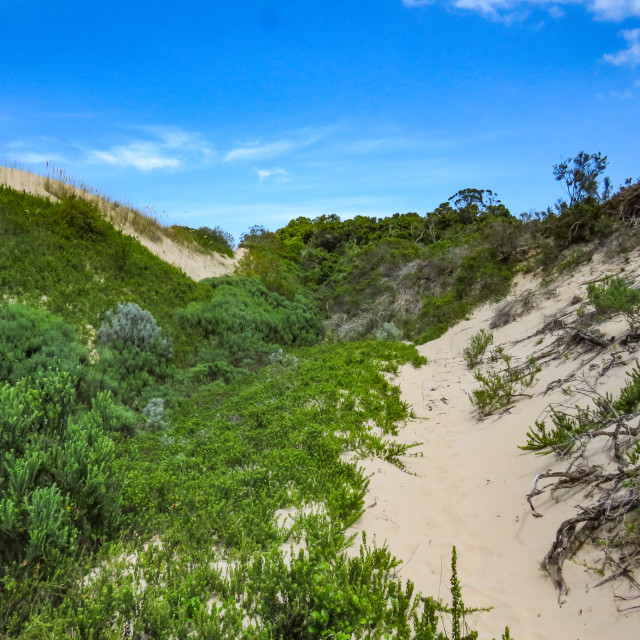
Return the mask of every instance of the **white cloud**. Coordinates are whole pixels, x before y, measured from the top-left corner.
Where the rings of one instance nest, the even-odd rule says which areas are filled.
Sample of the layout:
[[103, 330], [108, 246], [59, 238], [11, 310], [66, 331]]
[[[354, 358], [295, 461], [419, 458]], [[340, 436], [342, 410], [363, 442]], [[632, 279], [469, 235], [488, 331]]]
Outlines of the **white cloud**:
[[269, 170], [262, 170], [258, 169], [256, 172], [258, 176], [261, 183], [266, 179], [271, 177], [278, 176], [285, 178], [289, 176], [289, 172], [281, 168], [276, 168]]
[[199, 134], [185, 131], [175, 127], [143, 127], [141, 129], [156, 139], [150, 140], [136, 140], [124, 145], [116, 145], [104, 150], [94, 150], [88, 153], [88, 162], [105, 163], [122, 167], [131, 167], [144, 171], [149, 171], [159, 169], [176, 169], [190, 162], [200, 162], [207, 159], [213, 152]]
[[612, 64], [618, 66], [629, 66], [634, 67], [640, 65], [640, 28], [628, 29], [620, 31], [619, 35], [627, 42], [627, 48], [620, 51], [614, 54], [605, 54], [603, 59]]
[[65, 163], [68, 161], [63, 156], [56, 154], [41, 153], [28, 151], [22, 152], [9, 153], [9, 158], [13, 161], [20, 163], [31, 164], [43, 164], [48, 162], [59, 163]]
[[288, 140], [283, 140], [275, 142], [261, 145], [257, 143], [251, 143], [232, 150], [224, 158], [225, 161], [241, 160], [253, 159], [251, 160], [273, 157], [287, 152], [291, 150], [295, 147], [294, 143]]
[[588, 0], [587, 5], [592, 12], [596, 14], [597, 17], [616, 21], [620, 21], [630, 17], [640, 17], [640, 0]]
[[162, 154], [159, 150], [157, 144], [149, 143], [136, 142], [129, 145], [112, 147], [110, 150], [101, 151], [97, 150], [89, 153], [89, 162], [101, 162], [119, 166], [123, 168], [128, 167], [133, 167], [145, 171], [163, 168], [175, 168], [179, 167], [181, 163], [180, 159]]
[[[28, 164], [44, 164], [48, 162], [61, 163], [66, 163], [67, 159], [58, 152], [52, 153], [45, 151], [32, 151], [34, 144], [31, 142], [19, 140], [20, 141], [11, 141], [4, 144], [5, 148], [10, 150], [7, 155], [7, 159], [12, 162]], [[42, 144], [43, 140], [37, 141]], [[44, 140], [50, 144], [50, 141]]]
[[[582, 5], [598, 19], [620, 21], [632, 17], [640, 17], [640, 0], [440, 0], [456, 8], [475, 11], [495, 19], [511, 21], [514, 17], [522, 16], [522, 12], [528, 8], [536, 6], [545, 8], [554, 17], [558, 17], [562, 12], [562, 5]], [[402, 0], [403, 5], [407, 7], [419, 7], [431, 4], [431, 0]]]
[[263, 144], [258, 141], [249, 142], [229, 151], [223, 158], [225, 162], [231, 161], [256, 160], [270, 158], [298, 150], [312, 145], [336, 131], [336, 126], [322, 129], [312, 129], [308, 128], [296, 131], [289, 132], [279, 140]]

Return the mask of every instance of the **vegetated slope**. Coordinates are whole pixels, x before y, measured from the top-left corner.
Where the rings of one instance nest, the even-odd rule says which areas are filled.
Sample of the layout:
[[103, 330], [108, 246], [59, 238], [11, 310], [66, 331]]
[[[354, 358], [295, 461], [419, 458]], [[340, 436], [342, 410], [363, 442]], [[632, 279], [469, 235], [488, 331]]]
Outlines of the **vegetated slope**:
[[267, 286], [275, 287], [285, 293], [304, 286], [314, 292], [322, 309], [328, 313], [330, 329], [340, 338], [355, 339], [374, 333], [386, 324], [392, 323], [408, 339], [423, 341], [436, 337], [477, 303], [506, 293], [518, 261], [522, 258], [518, 238], [523, 232], [523, 223], [510, 215], [503, 205], [473, 205], [473, 215], [465, 215], [446, 204], [441, 211], [425, 217], [413, 213], [378, 219], [359, 216], [342, 222], [337, 216], [323, 216], [314, 220], [298, 218], [273, 234], [257, 229], [243, 238], [243, 245], [249, 250], [238, 267], [242, 273], [260, 276]]
[[94, 204], [72, 196], [56, 201], [0, 186], [0, 236], [2, 243], [0, 254], [0, 295], [4, 301], [18, 300], [34, 306], [45, 308], [85, 331], [88, 324], [97, 329], [106, 311], [120, 302], [135, 302], [152, 313], [164, 325], [170, 328], [174, 325], [172, 310], [194, 300], [207, 300], [210, 294], [209, 287], [194, 282], [177, 268], [158, 258], [134, 239], [117, 230], [103, 217]]
[[[367, 542], [348, 556], [346, 529], [363, 512], [368, 481], [352, 454], [409, 465], [413, 441], [393, 441], [410, 408], [383, 373], [392, 374], [403, 362], [422, 363], [414, 347], [384, 340], [313, 345], [323, 336], [319, 315], [311, 300], [330, 305], [341, 277], [353, 268], [353, 283], [360, 283], [360, 251], [372, 252], [364, 273], [377, 269], [376, 260], [420, 256], [420, 236], [408, 236], [400, 251], [385, 251], [387, 236], [375, 236], [395, 220], [375, 220], [371, 239], [352, 252], [343, 242], [339, 251], [312, 252], [315, 262], [304, 264], [305, 241], [254, 230], [246, 240], [250, 250], [243, 271], [261, 278], [228, 277], [195, 284], [182, 275], [171, 283], [183, 297], [178, 298], [154, 279], [151, 293], [147, 280], [107, 271], [104, 278], [82, 276], [83, 294], [94, 296], [104, 309], [91, 355], [61, 318], [24, 304], [0, 304], [0, 347], [5, 365], [0, 371], [0, 417], [7, 426], [0, 449], [0, 538], [3, 585], [0, 596], [1, 633], [9, 637], [185, 637], [195, 633], [203, 637], [302, 638], [394, 635], [433, 640], [445, 640], [437, 615], [452, 616], [449, 637], [472, 640], [462, 621], [470, 612], [462, 605], [458, 577], [452, 576], [452, 607], [428, 597], [440, 591], [429, 588], [421, 602], [388, 550]], [[120, 246], [124, 237], [83, 201], [69, 197], [56, 204], [36, 198], [28, 201], [21, 231], [19, 214], [26, 195], [3, 189], [11, 222], [7, 237], [30, 242], [24, 231], [39, 223], [40, 204], [45, 212], [43, 237], [34, 236], [45, 255], [48, 241], [58, 244], [48, 260], [68, 279], [97, 269], [87, 254], [98, 244]], [[444, 319], [448, 325], [485, 295], [467, 263], [483, 249], [485, 227], [506, 216], [491, 194], [467, 191], [441, 213], [445, 230], [430, 243], [428, 251], [463, 254], [441, 295], [462, 295], [458, 308]], [[600, 196], [545, 217], [538, 253], [606, 232], [614, 217], [602, 216]], [[63, 289], [35, 273], [21, 282], [25, 298], [44, 305], [52, 289], [59, 313], [83, 328], [92, 311], [76, 301], [68, 308], [61, 302]], [[561, 264], [570, 269], [590, 255], [586, 250], [572, 252]], [[401, 218], [431, 233], [430, 220], [411, 215]], [[443, 332], [442, 316], [414, 330]], [[397, 326], [381, 324], [377, 337], [397, 337]], [[361, 299], [383, 300], [375, 287], [361, 290]], [[488, 252], [489, 274], [502, 267], [500, 257]], [[105, 284], [116, 302], [140, 300], [114, 306], [99, 292]], [[160, 261], [146, 252], [149, 272], [159, 270]], [[325, 266], [333, 285], [322, 289]], [[417, 550], [403, 555], [410, 567]], [[496, 279], [501, 286], [511, 278], [509, 272]]]
[[[5, 298], [0, 304], [0, 434], [0, 629], [4, 637], [179, 637], [195, 633], [203, 637], [306, 638], [387, 632], [443, 640], [437, 617], [450, 609], [438, 600], [415, 598], [413, 586], [394, 575], [398, 562], [385, 549], [366, 543], [356, 559], [346, 556], [345, 528], [361, 515], [367, 478], [341, 456], [349, 449], [395, 462], [407, 448], [388, 441], [410, 410], [382, 374], [407, 361], [421, 364], [413, 346], [377, 341], [316, 345], [323, 333], [318, 313], [303, 295], [281, 296], [253, 278], [229, 276], [196, 284], [115, 229], [87, 202], [70, 196], [58, 202], [0, 188], [3, 247], [1, 270]], [[90, 321], [97, 330], [91, 354], [69, 322], [82, 329]], [[466, 612], [455, 598], [454, 618]]]
[[82, 183], [77, 184], [64, 171], [52, 169], [53, 177], [46, 177], [12, 168], [0, 167], [0, 184], [22, 191], [51, 199], [55, 201], [71, 196], [87, 201], [95, 205], [104, 217], [111, 221], [117, 229], [135, 238], [161, 259], [179, 268], [194, 280], [218, 276], [233, 272], [236, 263], [228, 235], [218, 228], [212, 229], [205, 227], [199, 230], [181, 226], [166, 227], [160, 224], [150, 215], [144, 214], [129, 206], [123, 205], [92, 191]]
[[[480, 616], [475, 628], [490, 636], [500, 634], [501, 621], [508, 621], [514, 636], [529, 639], [635, 637], [638, 629], [637, 586], [640, 546], [638, 535], [640, 495], [638, 462], [640, 394], [639, 389], [637, 315], [640, 311], [640, 248], [624, 226], [615, 238], [572, 251], [556, 271], [519, 276], [514, 292], [504, 300], [481, 307], [438, 339], [418, 347], [429, 363], [420, 369], [402, 368], [398, 377], [403, 399], [412, 405], [415, 415], [396, 439], [399, 444], [422, 441], [416, 456], [400, 457], [412, 474], [403, 474], [385, 462], [364, 462], [364, 471], [372, 473], [365, 516], [354, 526], [389, 542], [391, 552], [407, 560], [401, 574], [425, 592], [434, 592], [447, 577], [446, 565], [451, 544], [456, 544], [470, 605], [495, 607], [491, 614]], [[531, 386], [516, 383], [509, 394], [508, 373], [527, 369], [533, 357], [539, 370]], [[468, 368], [471, 342], [481, 330], [492, 338], [476, 351], [478, 364]]]
[[273, 233], [257, 226], [242, 238], [242, 245], [248, 249], [239, 266], [240, 273], [259, 276], [265, 285], [288, 296], [304, 288], [312, 294], [327, 317], [329, 331], [342, 339], [356, 339], [377, 333], [423, 342], [436, 338], [480, 303], [505, 295], [516, 272], [555, 264], [567, 248], [592, 240], [609, 237], [618, 222], [624, 220], [637, 225], [639, 184], [626, 186], [610, 200], [610, 183], [600, 175], [604, 169], [601, 154], [580, 154], [560, 172], [554, 167], [555, 178], [568, 183], [571, 195], [570, 202], [558, 201], [553, 208], [515, 218], [490, 190], [463, 189], [423, 217], [417, 213], [397, 214], [387, 218], [358, 217], [342, 221], [334, 215], [313, 219], [299, 218]]

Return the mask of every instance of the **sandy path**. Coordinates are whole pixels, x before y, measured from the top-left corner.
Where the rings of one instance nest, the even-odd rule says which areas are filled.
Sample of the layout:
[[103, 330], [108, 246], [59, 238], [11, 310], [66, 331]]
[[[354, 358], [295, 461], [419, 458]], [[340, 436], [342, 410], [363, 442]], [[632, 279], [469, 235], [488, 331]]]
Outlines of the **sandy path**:
[[[520, 400], [508, 413], [478, 422], [466, 393], [478, 385], [460, 355], [472, 334], [487, 326], [497, 307], [491, 304], [476, 311], [473, 316], [439, 339], [418, 348], [430, 362], [418, 370], [406, 365], [398, 378], [404, 399], [412, 405], [416, 416], [401, 433], [401, 442], [421, 441], [417, 456], [405, 458], [409, 474], [381, 461], [364, 461], [364, 465], [372, 475], [365, 514], [355, 527], [375, 535], [378, 543], [387, 542], [392, 552], [404, 561], [399, 575], [415, 582], [421, 592], [448, 598], [449, 564], [452, 544], [457, 547], [464, 602], [470, 606], [494, 606], [494, 610], [471, 621], [482, 638], [500, 637], [506, 623], [516, 640], [634, 638], [640, 635], [640, 613], [618, 614], [612, 591], [624, 592], [623, 584], [592, 589], [601, 577], [579, 565], [586, 556], [565, 565], [565, 575], [570, 591], [563, 606], [559, 607], [555, 589], [539, 568], [561, 522], [573, 514], [577, 497], [565, 494], [557, 504], [542, 495], [535, 503], [544, 518], [533, 518], [525, 498], [536, 475], [557, 464], [553, 456], [537, 456], [516, 448], [526, 442], [526, 432], [549, 403], [563, 400], [559, 391], [542, 395], [551, 381], [568, 376], [580, 362], [562, 358], [543, 368], [531, 398]], [[585, 298], [587, 282], [608, 272], [617, 273], [619, 267], [595, 260], [566, 281], [547, 299], [538, 300], [534, 312], [494, 332], [496, 344], [523, 360], [552, 342], [553, 336], [539, 336], [513, 344], [540, 329], [548, 317], [577, 307], [569, 304], [576, 293]], [[612, 369], [597, 386], [600, 391], [618, 389], [624, 382], [624, 372], [635, 363], [635, 354], [626, 354], [627, 365]], [[623, 321], [613, 321], [605, 329], [620, 336], [626, 326]], [[590, 376], [598, 372], [601, 360], [596, 359], [585, 368]], [[532, 278], [521, 282], [516, 293], [532, 286]]]

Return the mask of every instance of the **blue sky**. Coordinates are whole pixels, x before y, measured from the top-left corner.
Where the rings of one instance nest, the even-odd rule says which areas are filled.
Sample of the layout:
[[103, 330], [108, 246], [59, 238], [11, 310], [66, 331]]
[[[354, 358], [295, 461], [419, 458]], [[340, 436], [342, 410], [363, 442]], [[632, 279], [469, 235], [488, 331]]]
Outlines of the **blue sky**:
[[640, 0], [322, 0], [260, 0], [163, 2], [0, 0], [0, 161], [45, 174], [47, 161], [111, 197], [154, 210], [164, 223], [222, 227], [237, 236], [255, 223], [274, 229], [300, 215], [380, 216], [409, 211], [427, 213], [462, 187], [492, 188], [514, 214], [549, 206], [564, 194], [552, 175], [552, 165], [583, 150], [608, 154], [610, 175], [616, 187], [627, 177], [640, 178]]

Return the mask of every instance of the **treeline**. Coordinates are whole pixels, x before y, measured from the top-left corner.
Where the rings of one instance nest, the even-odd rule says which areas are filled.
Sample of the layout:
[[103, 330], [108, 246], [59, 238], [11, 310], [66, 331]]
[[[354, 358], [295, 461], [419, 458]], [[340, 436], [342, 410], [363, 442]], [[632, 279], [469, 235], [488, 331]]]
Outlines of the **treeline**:
[[[266, 286], [287, 296], [304, 294], [314, 298], [328, 318], [330, 331], [342, 339], [356, 339], [373, 334], [386, 325], [393, 324], [405, 338], [420, 342], [435, 338], [464, 316], [477, 304], [505, 294], [516, 270], [553, 265], [564, 250], [578, 244], [611, 235], [622, 214], [612, 205], [610, 181], [603, 175], [608, 159], [600, 154], [581, 153], [554, 167], [554, 176], [567, 188], [568, 200], [560, 200], [546, 210], [514, 216], [491, 190], [464, 188], [425, 216], [416, 213], [396, 214], [387, 218], [358, 217], [342, 221], [337, 215], [325, 215], [312, 220], [301, 216], [274, 233], [255, 226], [240, 241], [249, 251], [239, 266], [242, 273], [259, 277]], [[629, 179], [621, 191], [628, 199], [636, 188]]]

